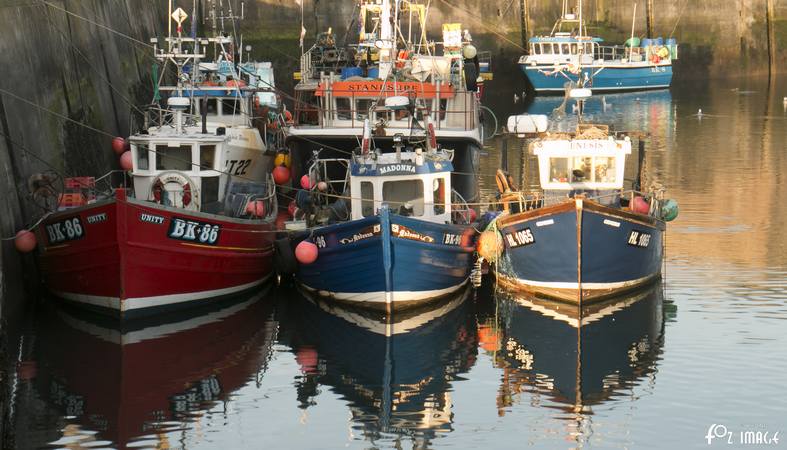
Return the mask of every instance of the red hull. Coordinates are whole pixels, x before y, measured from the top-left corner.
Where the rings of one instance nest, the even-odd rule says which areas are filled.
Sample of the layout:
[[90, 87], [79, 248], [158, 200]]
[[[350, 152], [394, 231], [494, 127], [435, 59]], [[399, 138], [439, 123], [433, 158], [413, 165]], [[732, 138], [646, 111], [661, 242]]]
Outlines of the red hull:
[[118, 190], [115, 198], [60, 212], [49, 217], [37, 229], [39, 241], [44, 244], [40, 253], [41, 267], [45, 282], [50, 291], [61, 298], [109, 311], [121, 317], [144, 315], [247, 290], [263, 283], [272, 274], [274, 230], [272, 222], [243, 220], [211, 214], [197, 213], [126, 198], [124, 191]]

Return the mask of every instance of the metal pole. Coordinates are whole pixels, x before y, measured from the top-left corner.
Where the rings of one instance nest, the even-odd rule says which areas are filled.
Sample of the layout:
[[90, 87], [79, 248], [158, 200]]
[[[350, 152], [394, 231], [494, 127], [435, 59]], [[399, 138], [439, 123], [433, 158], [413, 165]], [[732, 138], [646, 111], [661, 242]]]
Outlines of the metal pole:
[[528, 0], [520, 0], [520, 10], [521, 32], [522, 47], [524, 48], [525, 54], [529, 54], [529, 48], [528, 44], [529, 34], [529, 29], [528, 25], [529, 19], [529, 9]]
[[654, 37], [653, 28], [653, 17], [654, 11], [653, 4], [653, 0], [646, 0], [646, 24], [647, 30], [646, 30], [648, 39]]

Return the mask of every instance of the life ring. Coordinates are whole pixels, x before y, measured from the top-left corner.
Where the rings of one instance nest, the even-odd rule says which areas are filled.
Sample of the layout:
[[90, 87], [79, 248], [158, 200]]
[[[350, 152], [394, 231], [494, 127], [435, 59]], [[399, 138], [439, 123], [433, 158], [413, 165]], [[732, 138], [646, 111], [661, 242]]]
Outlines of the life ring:
[[[148, 200], [159, 204], [181, 208], [191, 211], [200, 211], [199, 191], [195, 187], [193, 181], [187, 176], [178, 172], [163, 172], [156, 177], [151, 184], [151, 189], [148, 198]], [[180, 192], [180, 195], [169, 195]]]

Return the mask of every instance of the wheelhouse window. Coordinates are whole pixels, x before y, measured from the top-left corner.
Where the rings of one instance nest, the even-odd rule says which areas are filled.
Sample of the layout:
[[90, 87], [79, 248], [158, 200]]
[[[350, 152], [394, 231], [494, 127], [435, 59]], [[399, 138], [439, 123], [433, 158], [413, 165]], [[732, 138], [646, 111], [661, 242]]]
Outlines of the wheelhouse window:
[[548, 44], [538, 44], [537, 47], [539, 47], [543, 46], [543, 54], [551, 54], [553, 53], [552, 48], [552, 44], [546, 43]]
[[570, 47], [571, 53], [573, 55], [579, 54], [578, 53], [578, 47], [576, 43], [572, 43]]
[[213, 98], [208, 98], [205, 102], [207, 113], [209, 115], [214, 115], [218, 114], [217, 107], [217, 99]]
[[557, 43], [553, 43], [552, 45], [552, 49], [554, 54], [560, 54], [560, 45]]
[[399, 181], [387, 181], [383, 183], [383, 201], [389, 203], [393, 211], [398, 211], [405, 214], [410, 214], [409, 207], [412, 207], [412, 216], [423, 216], [424, 212], [424, 188], [422, 180], [401, 180]]
[[531, 44], [532, 50], [535, 55], [541, 54], [541, 45], [539, 44]]
[[200, 171], [214, 170], [215, 166], [216, 145], [201, 145], [200, 148]]
[[567, 43], [563, 43], [561, 47], [562, 51], [562, 54], [566, 55], [569, 54], [569, 44]]
[[342, 120], [349, 120], [352, 118], [351, 105], [351, 99], [344, 97], [335, 97], [336, 105], [336, 118]]
[[372, 99], [357, 99], [356, 102], [356, 119], [361, 120], [366, 119], [369, 115], [369, 110], [372, 105], [373, 101]]
[[568, 168], [569, 166], [567, 158], [550, 158], [549, 162], [550, 172], [550, 180], [553, 182], [569, 182]]
[[439, 215], [444, 214], [446, 205], [446, 184], [444, 178], [437, 178], [433, 180], [433, 207], [434, 215]]
[[142, 146], [136, 146], [137, 156], [137, 170], [149, 170], [149, 152], [147, 144]]
[[616, 157], [606, 157], [598, 156], [594, 158], [594, 181], [605, 183], [616, 183], [616, 174], [617, 174], [615, 165]]
[[182, 145], [178, 147], [170, 147], [166, 145], [157, 145], [156, 150], [157, 155], [156, 162], [156, 170], [165, 170], [190, 171], [192, 167], [191, 145]]
[[373, 182], [363, 181], [361, 183], [361, 212], [363, 217], [368, 217], [374, 215], [374, 195]]
[[240, 106], [240, 102], [236, 99], [221, 99], [222, 109], [222, 115], [229, 116], [241, 113]]
[[578, 156], [570, 158], [550, 158], [550, 182], [563, 182], [580, 183], [584, 182], [607, 183], [617, 183], [616, 160], [614, 156]]

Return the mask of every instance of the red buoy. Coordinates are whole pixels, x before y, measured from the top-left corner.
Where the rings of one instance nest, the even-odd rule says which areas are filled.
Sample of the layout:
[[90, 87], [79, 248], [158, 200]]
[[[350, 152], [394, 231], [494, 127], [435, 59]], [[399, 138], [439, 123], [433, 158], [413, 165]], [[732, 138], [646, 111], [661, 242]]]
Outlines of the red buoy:
[[128, 150], [126, 147], [127, 143], [125, 138], [120, 137], [116, 137], [112, 139], [112, 148], [115, 154], [120, 156], [123, 152]]
[[24, 253], [28, 253], [32, 251], [36, 248], [37, 242], [36, 235], [32, 232], [28, 230], [20, 230], [16, 235], [14, 241], [15, 247], [19, 252]]
[[132, 170], [133, 166], [132, 157], [132, 153], [129, 151], [125, 151], [120, 155], [119, 162], [122, 169], [127, 171]]
[[297, 206], [295, 201], [291, 201], [289, 205], [288, 206], [287, 210], [290, 216], [293, 217], [295, 216], [295, 213], [297, 209]]
[[473, 210], [472, 208], [468, 210], [468, 222], [471, 223], [475, 222], [477, 218], [477, 213], [474, 208]]
[[263, 200], [254, 200], [247, 203], [245, 210], [246, 213], [253, 216], [260, 217], [265, 216], [265, 204]]
[[648, 214], [650, 210], [650, 206], [648, 202], [642, 197], [634, 197], [631, 203], [630, 207], [632, 211], [641, 214]]
[[308, 174], [306, 174], [301, 177], [300, 182], [301, 188], [305, 190], [310, 190], [312, 186], [311, 187], [311, 182], [310, 178]]
[[296, 258], [298, 262], [305, 265], [311, 264], [317, 259], [318, 255], [318, 247], [314, 243], [307, 241], [302, 241], [296, 246], [295, 253]]
[[272, 173], [274, 180], [276, 184], [281, 185], [287, 183], [290, 179], [290, 173], [289, 169], [285, 166], [281, 165], [274, 168]]

